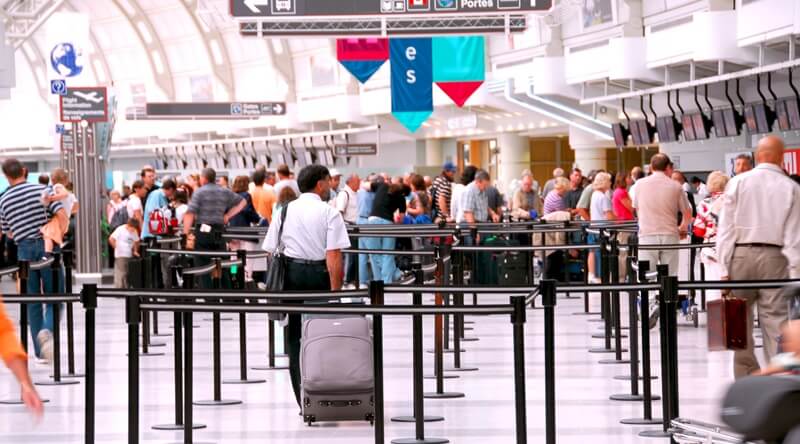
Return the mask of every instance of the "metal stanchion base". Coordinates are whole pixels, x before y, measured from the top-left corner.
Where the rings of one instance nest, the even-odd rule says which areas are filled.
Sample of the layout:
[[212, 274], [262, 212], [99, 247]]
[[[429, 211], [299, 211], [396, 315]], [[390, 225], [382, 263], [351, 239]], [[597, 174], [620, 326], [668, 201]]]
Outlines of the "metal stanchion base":
[[464, 398], [466, 394], [455, 392], [447, 392], [441, 393], [431, 392], [424, 394], [424, 398], [429, 399], [449, 399]]
[[[417, 421], [414, 416], [400, 416], [391, 418], [391, 422], [409, 423], [413, 423]], [[428, 416], [426, 415], [423, 420], [425, 422], [439, 422], [444, 421], [444, 417], [438, 416]]]
[[470, 372], [477, 371], [480, 369], [476, 367], [462, 367], [464, 366], [457, 368], [455, 367], [445, 368], [445, 372]]
[[[613, 401], [628, 401], [633, 402], [644, 401], [644, 397], [641, 395], [621, 394], [610, 395], [609, 399]], [[660, 400], [660, 396], [651, 396], [651, 400]]]
[[[17, 399], [13, 400], [0, 400], [0, 405], [24, 405], [24, 402], [20, 399]], [[48, 403], [51, 401], [48, 399], [41, 399], [42, 404], [43, 403]]]
[[[461, 377], [457, 375], [443, 375], [443, 379], [457, 379]], [[435, 375], [427, 375], [422, 378], [430, 380], [434, 380], [438, 377]]]
[[237, 385], [256, 384], [266, 383], [266, 380], [260, 379], [249, 379], [245, 380], [239, 379], [236, 379], [232, 380], [223, 380], [222, 383], [223, 384]]
[[163, 333], [155, 334], [151, 333], [150, 337], [170, 337], [173, 335], [169, 333]]
[[465, 319], [464, 324], [475, 324], [475, 321], [466, 320]]
[[441, 438], [425, 438], [421, 440], [414, 438], [405, 438], [403, 439], [396, 439], [391, 441], [392, 444], [445, 444], [450, 442], [449, 440]]
[[[617, 375], [619, 376], [614, 376], [613, 379], [618, 380], [626, 381], [630, 381], [631, 377], [631, 375]], [[649, 379], [654, 380], [658, 379], [658, 376], [651, 376]], [[638, 380], [643, 380], [644, 378], [640, 376], [639, 378], [638, 376]]]
[[597, 362], [600, 364], [604, 364], [602, 365], [611, 364], [630, 364], [630, 360], [624, 360], [626, 359], [620, 360], [612, 359], [608, 359], [606, 360], [601, 360]]
[[[221, 316], [220, 321], [232, 321], [235, 319], [231, 317], [222, 317]], [[206, 318], [202, 320], [204, 321], [211, 322], [213, 321], [213, 318]]]
[[[155, 425], [150, 428], [154, 430], [165, 431], [177, 431], [184, 430], [185, 426], [184, 425], [170, 424], [166, 424], [162, 425]], [[193, 424], [192, 427], [193, 430], [203, 429], [207, 427], [205, 424]]]
[[[62, 378], [85, 378], [85, 375], [76, 373], [77, 374], [66, 374], [62, 375]], [[52, 378], [52, 375], [51, 376]]]
[[664, 419], [656, 418], [650, 419], [640, 418], [630, 418], [626, 419], [619, 420], [621, 424], [630, 425], [649, 425], [662, 424]]
[[664, 432], [663, 430], [646, 430], [648, 431], [643, 431], [638, 434], [638, 436], [649, 438], [668, 438], [672, 436], [672, 433], [668, 432]]
[[464, 338], [461, 338], [460, 341], [465, 342], [476, 342], [480, 340], [479, 338], [475, 337], [468, 337]]
[[[474, 328], [472, 327], [464, 327], [464, 330], [467, 331], [474, 330]], [[451, 332], [455, 330], [452, 326], [450, 329]]]
[[[443, 350], [443, 353], [448, 354], [448, 353], [450, 354], [454, 353], [454, 349], [447, 349]], [[436, 352], [433, 350], [426, 350], [426, 353], [433, 354]], [[461, 353], [465, 353], [466, 351], [465, 349], [461, 349]]]
[[263, 371], [282, 370], [287, 370], [290, 368], [287, 366], [276, 366], [274, 367], [251, 367], [251, 370], [258, 371]]
[[[597, 339], [603, 339], [605, 338], [605, 334], [603, 333], [598, 333], [594, 334], [590, 337]], [[622, 333], [621, 338], [627, 338], [628, 336]], [[612, 332], [611, 338], [615, 338], [615, 336]]]
[[[621, 326], [620, 329], [623, 330], [629, 330], [629, 327], [627, 326]], [[596, 329], [603, 331], [605, 330], [605, 328], [604, 326], [600, 326]]]
[[62, 380], [60, 381], [44, 381], [34, 382], [34, 385], [41, 386], [58, 386], [73, 385], [81, 383], [79, 382], [81, 381], [71, 380]]
[[167, 345], [164, 343], [159, 343], [155, 342], [157, 343], [150, 343], [149, 342], [148, 347], [164, 347]]
[[194, 401], [192, 404], [196, 406], [223, 406], [238, 405], [244, 403], [240, 400], [210, 400], [206, 401]]
[[[616, 350], [612, 348], [608, 349], [604, 348], [594, 348], [587, 350], [591, 353], [614, 353], [617, 351]], [[623, 348], [622, 352], [627, 352], [627, 350]]]

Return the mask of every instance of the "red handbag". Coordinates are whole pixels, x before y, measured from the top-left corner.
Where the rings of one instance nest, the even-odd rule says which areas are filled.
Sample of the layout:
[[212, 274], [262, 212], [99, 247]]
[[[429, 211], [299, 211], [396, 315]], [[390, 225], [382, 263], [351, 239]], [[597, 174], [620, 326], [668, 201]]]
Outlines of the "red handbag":
[[723, 298], [719, 300], [709, 301], [706, 306], [708, 323], [708, 347], [710, 351], [737, 350], [747, 349], [748, 339], [747, 318], [747, 304], [745, 300], [733, 298]]

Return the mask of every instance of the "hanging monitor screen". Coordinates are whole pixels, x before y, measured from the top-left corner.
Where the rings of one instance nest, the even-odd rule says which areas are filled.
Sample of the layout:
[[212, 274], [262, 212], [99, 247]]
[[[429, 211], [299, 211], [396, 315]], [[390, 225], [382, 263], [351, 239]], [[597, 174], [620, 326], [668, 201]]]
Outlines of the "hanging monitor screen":
[[684, 141], [695, 141], [696, 137], [693, 126], [693, 120], [692, 115], [685, 114], [681, 117], [684, 137]]
[[713, 126], [717, 137], [733, 137], [738, 136], [740, 131], [738, 123], [739, 121], [735, 110], [729, 108], [727, 109], [720, 109], [712, 111]]
[[678, 135], [680, 131], [678, 127], [678, 123], [674, 117], [675, 116], [664, 116], [656, 118], [656, 127], [659, 138], [659, 142], [667, 143], [670, 142], [676, 142], [678, 139]]
[[612, 124], [612, 130], [614, 138], [615, 144], [618, 148], [624, 148], [627, 144], [627, 138], [628, 132], [626, 128], [620, 123]]
[[795, 130], [800, 129], [800, 110], [798, 107], [798, 100], [795, 98], [789, 98], [776, 102], [777, 119], [781, 130], [784, 131]]
[[649, 122], [644, 119], [638, 119], [630, 122], [630, 129], [633, 140], [635, 145], [649, 145], [652, 141], [650, 130]]
[[748, 127], [751, 133], [759, 134], [768, 133], [771, 131], [770, 113], [767, 109], [765, 103], [753, 103], [755, 104], [746, 105], [744, 110], [745, 120]]
[[709, 135], [709, 128], [706, 127], [706, 121], [704, 115], [701, 113], [697, 113], [692, 115], [693, 127], [695, 135], [695, 139], [698, 140], [707, 139]]

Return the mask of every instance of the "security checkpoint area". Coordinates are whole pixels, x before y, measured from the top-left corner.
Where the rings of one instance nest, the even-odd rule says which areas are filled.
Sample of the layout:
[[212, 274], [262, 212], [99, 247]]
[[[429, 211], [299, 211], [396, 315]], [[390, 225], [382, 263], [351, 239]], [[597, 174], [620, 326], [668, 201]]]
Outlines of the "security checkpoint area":
[[0, 443], [373, 443], [378, 444], [563, 443], [800, 444], [800, 176], [800, 96], [795, 75], [799, 3], [783, 0], [0, 0], [0, 360]]

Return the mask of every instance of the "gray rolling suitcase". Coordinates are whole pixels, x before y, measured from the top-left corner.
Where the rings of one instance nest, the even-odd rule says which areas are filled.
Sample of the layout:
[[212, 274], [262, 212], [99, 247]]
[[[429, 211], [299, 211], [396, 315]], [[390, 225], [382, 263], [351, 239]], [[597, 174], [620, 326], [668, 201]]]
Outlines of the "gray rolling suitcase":
[[374, 384], [372, 338], [369, 320], [363, 317], [350, 317], [348, 318], [312, 318], [304, 322], [300, 357], [301, 377], [301, 396], [304, 421], [310, 425], [314, 422], [327, 421], [366, 420], [372, 424], [374, 420]]
[[792, 429], [800, 424], [800, 376], [750, 376], [736, 381], [729, 389], [723, 401], [722, 420], [735, 431], [752, 440], [763, 440], [769, 442], [780, 442]]

